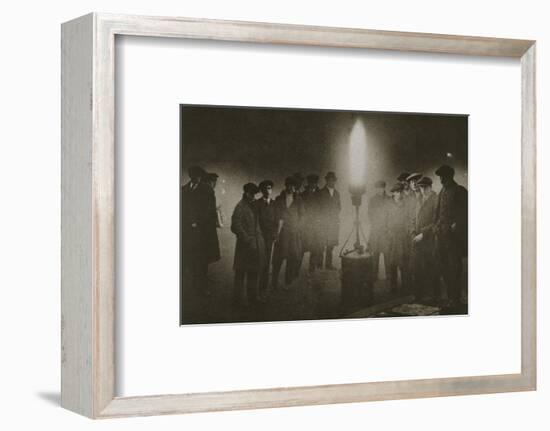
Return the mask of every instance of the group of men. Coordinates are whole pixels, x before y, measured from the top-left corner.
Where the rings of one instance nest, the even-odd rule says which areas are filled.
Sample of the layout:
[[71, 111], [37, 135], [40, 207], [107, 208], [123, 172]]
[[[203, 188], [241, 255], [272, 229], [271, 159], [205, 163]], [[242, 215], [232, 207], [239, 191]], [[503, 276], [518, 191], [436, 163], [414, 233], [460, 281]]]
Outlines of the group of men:
[[249, 182], [243, 186], [243, 197], [234, 210], [231, 220], [231, 229], [237, 238], [234, 263], [235, 277], [235, 300], [240, 303], [243, 296], [245, 277], [248, 302], [266, 301], [268, 291], [279, 289], [279, 277], [283, 263], [286, 262], [284, 276], [283, 290], [289, 290], [293, 281], [298, 277], [305, 252], [310, 253], [309, 264], [310, 273], [322, 267], [333, 271], [333, 249], [338, 244], [339, 230], [339, 216], [341, 209], [340, 195], [335, 188], [337, 180], [335, 172], [328, 172], [325, 177], [325, 184], [323, 188], [319, 188], [319, 175], [311, 174], [304, 178], [299, 172], [285, 179], [284, 188], [274, 200], [272, 196], [274, 184], [272, 180], [264, 180], [257, 185]]
[[[309, 272], [323, 268], [333, 270], [333, 248], [338, 245], [341, 204], [339, 192], [335, 188], [337, 180], [335, 172], [327, 172], [323, 188], [319, 187], [319, 175], [311, 174], [304, 178], [299, 172], [286, 178], [282, 192], [273, 199], [274, 182], [266, 178], [258, 184], [248, 183], [244, 185], [242, 198], [235, 207], [231, 219], [231, 230], [236, 236], [234, 260], [234, 300], [236, 304], [264, 302], [269, 292], [278, 289], [281, 269], [286, 261], [283, 288], [288, 291], [299, 274], [305, 253], [309, 253]], [[385, 181], [378, 181], [375, 185], [377, 192], [369, 201], [367, 206], [370, 229], [368, 249], [372, 253], [373, 273], [378, 275], [380, 258], [382, 253], [391, 289], [413, 292], [417, 300], [431, 299], [440, 300], [440, 279], [444, 280], [451, 305], [459, 305], [461, 297], [462, 258], [467, 256], [467, 190], [454, 181], [454, 168], [443, 164], [435, 173], [441, 180], [442, 188], [438, 195], [432, 191], [432, 179], [419, 173], [401, 173], [387, 196]], [[220, 249], [216, 230], [223, 226], [223, 219], [216, 204], [215, 187], [218, 176], [194, 165], [189, 170], [190, 181], [182, 187], [182, 263], [191, 276], [191, 284], [205, 294], [210, 295], [207, 277], [208, 265], [220, 259]]]
[[[258, 184], [248, 183], [244, 185], [242, 198], [235, 207], [231, 219], [231, 230], [236, 236], [234, 260], [234, 300], [236, 304], [263, 302], [267, 299], [268, 292], [278, 289], [281, 270], [285, 262], [283, 289], [289, 290], [294, 280], [298, 277], [305, 253], [310, 253], [309, 272], [322, 268], [333, 271], [333, 249], [338, 244], [339, 232], [339, 217], [341, 209], [340, 193], [335, 188], [337, 178], [334, 172], [328, 172], [325, 176], [325, 185], [319, 188], [319, 175], [311, 174], [305, 178], [299, 172], [285, 179], [284, 188], [277, 197], [273, 198], [274, 181], [267, 179]], [[215, 188], [217, 175], [205, 172], [201, 167], [193, 166], [189, 170], [190, 181], [182, 187], [182, 257], [185, 270], [191, 274], [191, 284], [209, 296], [207, 273], [208, 265], [221, 258], [216, 229], [221, 226], [219, 212], [216, 205]]]
[[[373, 255], [373, 271], [376, 276], [379, 269], [380, 255], [384, 254], [384, 260], [391, 288], [395, 291], [399, 289], [413, 293], [417, 300], [440, 302], [442, 300], [440, 280], [443, 279], [447, 288], [449, 307], [459, 306], [461, 301], [461, 289], [462, 259], [467, 256], [468, 224], [468, 201], [467, 190], [454, 180], [455, 170], [446, 164], [434, 172], [440, 179], [442, 187], [438, 195], [432, 189], [432, 179], [419, 173], [402, 173], [397, 179], [397, 183], [390, 188], [391, 197], [386, 194], [386, 184], [383, 180], [376, 183], [377, 194], [370, 199], [368, 206], [370, 229], [369, 247]], [[398, 272], [401, 276], [401, 284], [398, 286]]]

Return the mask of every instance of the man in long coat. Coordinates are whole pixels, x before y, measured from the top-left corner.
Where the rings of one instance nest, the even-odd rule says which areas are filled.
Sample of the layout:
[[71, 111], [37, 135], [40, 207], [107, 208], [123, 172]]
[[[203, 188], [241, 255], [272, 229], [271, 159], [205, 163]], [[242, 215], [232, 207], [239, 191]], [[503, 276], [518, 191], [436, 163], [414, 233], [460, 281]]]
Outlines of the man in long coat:
[[[206, 176], [206, 182], [212, 189], [215, 192], [219, 176], [217, 173], [207, 173]], [[220, 228], [224, 226], [224, 215], [221, 206], [220, 206], [218, 201], [216, 199], [216, 206], [217, 220], [216, 224], [217, 228]]]
[[398, 290], [398, 273], [401, 272], [401, 285], [400, 290], [408, 290], [409, 286], [408, 284], [409, 280], [408, 274], [409, 270], [408, 254], [410, 249], [410, 239], [408, 225], [408, 215], [403, 193], [404, 187], [402, 183], [396, 183], [391, 189], [392, 198], [388, 206], [388, 221], [389, 245], [388, 260], [390, 287], [393, 293]]
[[415, 295], [417, 300], [433, 297], [437, 300], [440, 300], [439, 279], [435, 257], [435, 249], [434, 230], [436, 218], [437, 200], [437, 195], [432, 189], [432, 180], [428, 177], [422, 177], [417, 184], [421, 191], [422, 197], [420, 207], [416, 216], [412, 234], [413, 242], [412, 262], [415, 275]]
[[304, 216], [302, 233], [303, 253], [310, 252], [309, 263], [309, 271], [310, 273], [321, 267], [322, 261], [322, 251], [323, 245], [322, 238], [322, 212], [320, 198], [320, 190], [318, 186], [319, 176], [315, 174], [311, 174], [307, 176], [307, 184], [305, 189], [301, 195], [304, 206]]
[[372, 257], [374, 281], [377, 277], [379, 272], [379, 267], [380, 255], [384, 255], [385, 271], [388, 272], [388, 261], [389, 239], [388, 221], [389, 197], [386, 193], [386, 184], [383, 180], [375, 182], [376, 194], [370, 198], [367, 208], [370, 228], [369, 241], [369, 245], [373, 258]]
[[297, 267], [302, 256], [301, 227], [304, 212], [303, 203], [300, 195], [296, 194], [296, 183], [293, 177], [288, 177], [285, 181], [285, 188], [276, 199], [278, 226], [277, 238], [274, 246], [273, 259], [272, 285], [274, 290], [278, 289], [278, 282], [279, 274], [283, 261], [286, 260], [285, 277], [285, 290], [288, 290], [291, 283], [297, 276]]
[[436, 171], [436, 175], [440, 177], [442, 188], [438, 196], [435, 225], [436, 245], [436, 256], [447, 288], [452, 307], [460, 304], [461, 296], [461, 287], [460, 283], [462, 272], [462, 258], [467, 257], [468, 237], [468, 192], [464, 187], [456, 183], [454, 179], [454, 169], [447, 165], [443, 165]]
[[416, 220], [422, 201], [422, 195], [419, 187], [417, 183], [422, 177], [422, 173], [411, 173], [406, 179], [407, 184], [405, 201], [408, 215], [408, 220], [407, 220], [409, 232], [409, 248], [407, 254], [407, 258], [409, 266], [408, 276], [409, 278], [408, 283], [411, 290], [415, 291], [416, 287], [416, 268], [414, 264], [413, 247], [412, 239], [414, 235]]
[[333, 249], [339, 244], [339, 229], [341, 206], [340, 194], [335, 188], [337, 178], [334, 172], [328, 172], [325, 177], [326, 185], [320, 190], [320, 202], [322, 218], [323, 246], [325, 250], [325, 258], [324, 265], [325, 269], [331, 270], [335, 269], [333, 265]]
[[[294, 194], [301, 197], [305, 190], [304, 185], [305, 178], [301, 172], [296, 172], [291, 176], [294, 180], [295, 184], [295, 190]], [[302, 239], [302, 253], [297, 264], [294, 266], [295, 274], [296, 279], [299, 275], [299, 273], [301, 268], [304, 255], [303, 244], [304, 232], [303, 228], [304, 228], [303, 222], [300, 227], [300, 235]]]
[[266, 263], [263, 268], [260, 277], [259, 289], [261, 298], [264, 299], [268, 284], [269, 274], [273, 251], [273, 245], [277, 235], [279, 222], [277, 216], [278, 216], [275, 201], [271, 196], [274, 183], [270, 180], [264, 180], [259, 185], [259, 189], [262, 195], [256, 202], [260, 226], [264, 240], [265, 246]]
[[244, 286], [246, 281], [246, 292], [249, 305], [257, 303], [259, 299], [258, 286], [258, 278], [266, 263], [265, 249], [265, 245], [259, 221], [258, 212], [254, 199], [259, 190], [255, 184], [251, 183], [246, 183], [243, 188], [243, 196], [241, 200], [235, 208], [231, 220], [231, 230], [237, 237], [234, 260], [234, 269], [235, 273], [234, 284], [234, 301], [235, 305], [241, 305], [243, 301]]
[[203, 179], [205, 173], [203, 169], [197, 166], [192, 166], [189, 170], [190, 181], [182, 187], [181, 193], [182, 209], [182, 262], [183, 268], [191, 273], [191, 282], [193, 290], [199, 290], [208, 295], [210, 293], [207, 280], [208, 265], [221, 259], [217, 231], [217, 219], [216, 200], [214, 191]]

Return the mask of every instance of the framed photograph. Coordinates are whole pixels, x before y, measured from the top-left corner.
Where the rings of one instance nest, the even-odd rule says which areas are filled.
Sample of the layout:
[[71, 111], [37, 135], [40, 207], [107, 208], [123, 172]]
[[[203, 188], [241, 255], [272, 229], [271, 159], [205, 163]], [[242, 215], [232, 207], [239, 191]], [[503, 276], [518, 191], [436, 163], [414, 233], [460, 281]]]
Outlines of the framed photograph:
[[[62, 406], [91, 418], [101, 418], [536, 390], [536, 262], [535, 41], [194, 19], [125, 16], [92, 13], [62, 25]], [[497, 178], [506, 172], [506, 184]]]

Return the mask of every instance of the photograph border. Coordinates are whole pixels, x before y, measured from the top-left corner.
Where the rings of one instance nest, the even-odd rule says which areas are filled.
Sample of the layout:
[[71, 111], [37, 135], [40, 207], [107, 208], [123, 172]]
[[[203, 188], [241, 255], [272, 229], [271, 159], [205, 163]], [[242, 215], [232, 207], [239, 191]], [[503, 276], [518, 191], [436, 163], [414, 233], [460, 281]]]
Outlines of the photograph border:
[[[468, 154], [466, 161], [466, 169], [469, 163], [469, 125], [470, 113], [427, 112], [409, 111], [366, 110], [339, 108], [314, 108], [278, 106], [243, 105], [229, 104], [179, 103], [179, 140], [180, 180], [182, 185], [188, 180], [184, 173], [184, 166], [181, 155], [183, 146], [183, 126], [181, 120], [181, 111], [182, 107], [189, 108], [232, 109], [253, 111], [257, 110], [284, 111], [291, 113], [302, 112], [315, 112], [352, 114], [357, 116], [366, 115], [393, 116], [411, 116], [459, 118], [465, 118], [467, 122], [466, 150]], [[247, 320], [200, 322], [184, 322], [183, 297], [183, 288], [184, 274], [183, 267], [179, 267], [179, 326], [200, 325], [220, 325], [240, 323], [307, 322], [315, 320], [337, 320], [364, 319], [363, 315], [367, 310], [371, 311], [375, 309], [379, 310], [377, 304], [369, 304], [339, 317], [331, 317], [279, 320], [267, 320], [251, 321]], [[470, 280], [468, 271], [466, 271], [466, 304], [467, 312], [453, 315], [470, 316], [469, 300], [470, 296], [469, 290]], [[183, 252], [183, 243], [181, 238], [183, 201], [180, 195], [179, 210], [180, 218], [179, 222], [180, 236], [179, 248], [180, 258]], [[395, 318], [426, 317], [426, 316], [403, 315], [403, 316], [380, 317], [376, 318]], [[436, 316], [450, 316], [454, 313], [440, 313]], [[470, 234], [467, 235], [467, 248], [469, 253]], [[466, 190], [470, 189], [468, 176]], [[335, 249], [342, 249], [339, 245]], [[390, 303], [396, 304], [391, 299]], [[434, 314], [427, 317], [435, 317]], [[403, 294], [404, 299], [408, 296]], [[374, 315], [367, 318], [374, 318]], [[468, 221], [470, 216], [468, 211]]]
[[[536, 41], [508, 39], [263, 23], [163, 17], [134, 16], [92, 13], [62, 24], [61, 127], [61, 402], [63, 407], [91, 418], [106, 418], [339, 403], [536, 390]], [[521, 221], [521, 373], [512, 374], [341, 384], [201, 393], [116, 397], [115, 341], [115, 210], [116, 206], [115, 179], [116, 136], [115, 119], [115, 39], [116, 35], [181, 38], [255, 43], [386, 50], [463, 55], [517, 58], [521, 60]]]

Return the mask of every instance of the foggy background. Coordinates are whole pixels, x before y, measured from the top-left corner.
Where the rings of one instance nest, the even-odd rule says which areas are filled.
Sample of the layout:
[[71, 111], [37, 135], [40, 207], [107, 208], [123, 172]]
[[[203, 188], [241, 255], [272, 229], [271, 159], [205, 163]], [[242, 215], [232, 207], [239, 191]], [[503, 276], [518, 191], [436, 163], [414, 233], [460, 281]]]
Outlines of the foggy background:
[[341, 195], [342, 205], [340, 239], [340, 248], [352, 227], [352, 206], [348, 191], [349, 135], [357, 119], [361, 119], [366, 129], [367, 139], [366, 167], [367, 191], [360, 209], [364, 230], [368, 235], [367, 200], [374, 192], [373, 184], [378, 180], [386, 180], [388, 191], [402, 171], [420, 172], [433, 179], [435, 192], [440, 191], [440, 182], [433, 172], [442, 164], [448, 164], [456, 169], [455, 181], [467, 188], [468, 132], [468, 117], [464, 115], [423, 114], [286, 109], [206, 106], [180, 105], [180, 163], [183, 183], [188, 181], [187, 168], [195, 164], [219, 175], [216, 191], [217, 202], [225, 216], [225, 227], [218, 230], [223, 266], [232, 265], [235, 239], [230, 230], [230, 217], [242, 194], [242, 186], [248, 182], [258, 183], [266, 178], [275, 182], [273, 194], [274, 199], [284, 187], [284, 178], [300, 171], [305, 177], [312, 172], [320, 176], [319, 186], [323, 188], [326, 171], [334, 171], [338, 178], [337, 188]]

